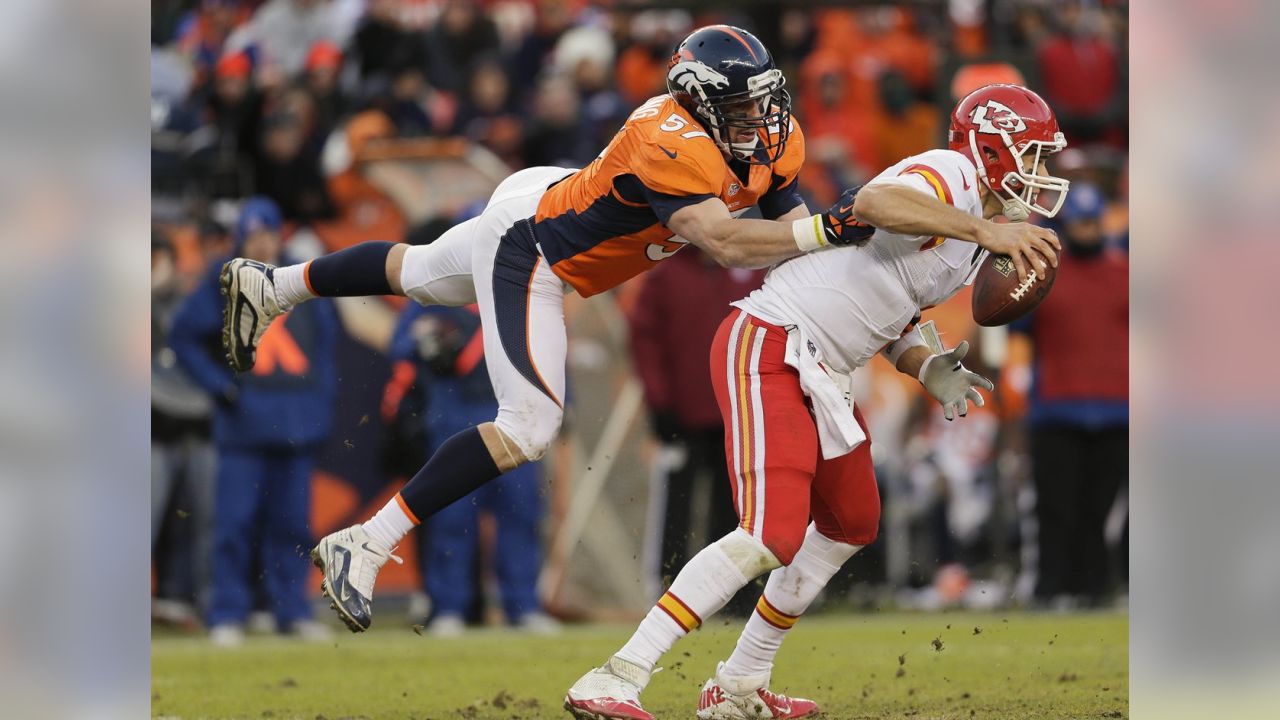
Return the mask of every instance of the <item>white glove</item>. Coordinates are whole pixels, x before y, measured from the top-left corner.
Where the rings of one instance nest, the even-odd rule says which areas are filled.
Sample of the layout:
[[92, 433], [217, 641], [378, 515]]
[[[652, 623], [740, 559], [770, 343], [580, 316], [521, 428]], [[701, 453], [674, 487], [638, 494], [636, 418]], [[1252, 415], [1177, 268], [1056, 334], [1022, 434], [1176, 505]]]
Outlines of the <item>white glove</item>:
[[957, 413], [961, 417], [966, 416], [968, 411], [968, 401], [972, 400], [976, 406], [984, 406], [983, 396], [974, 388], [981, 387], [991, 391], [995, 388], [991, 381], [965, 368], [960, 361], [966, 356], [968, 349], [967, 341], [962, 341], [957, 347], [945, 353], [930, 356], [924, 361], [919, 374], [919, 380], [925, 388], [943, 407], [946, 420], [952, 421]]

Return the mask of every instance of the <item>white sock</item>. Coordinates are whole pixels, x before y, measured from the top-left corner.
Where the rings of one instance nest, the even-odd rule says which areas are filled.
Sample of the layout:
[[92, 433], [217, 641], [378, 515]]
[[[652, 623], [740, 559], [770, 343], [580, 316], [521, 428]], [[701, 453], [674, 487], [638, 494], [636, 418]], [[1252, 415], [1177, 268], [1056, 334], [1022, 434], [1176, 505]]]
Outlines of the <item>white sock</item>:
[[833, 541], [818, 533], [814, 524], [809, 524], [803, 544], [790, 565], [776, 569], [771, 573], [763, 593], [745, 627], [732, 654], [720, 670], [721, 675], [736, 678], [766, 676], [771, 672], [774, 659], [787, 633], [842, 565], [862, 547]]
[[278, 267], [273, 270], [273, 277], [277, 301], [282, 312], [287, 310], [300, 303], [315, 297], [308, 286], [306, 278], [306, 272], [309, 262], [300, 264]]
[[651, 671], [661, 657], [678, 641], [723, 607], [735, 593], [750, 581], [717, 543], [704, 548], [682, 568], [670, 588], [648, 613], [632, 637], [615, 655]]
[[419, 523], [401, 506], [402, 501], [398, 493], [380, 510], [368, 521], [363, 524], [363, 528], [373, 540], [389, 551], [394, 549], [408, 532]]

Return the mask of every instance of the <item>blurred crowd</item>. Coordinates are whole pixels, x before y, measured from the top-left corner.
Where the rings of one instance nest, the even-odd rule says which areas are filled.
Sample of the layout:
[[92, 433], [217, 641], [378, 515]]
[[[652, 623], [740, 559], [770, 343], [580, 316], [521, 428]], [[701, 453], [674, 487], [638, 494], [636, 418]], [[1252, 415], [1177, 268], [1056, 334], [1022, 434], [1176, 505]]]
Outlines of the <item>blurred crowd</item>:
[[[164, 618], [231, 627], [220, 635], [230, 645], [252, 609], [269, 611], [277, 628], [313, 637], [304, 567], [311, 534], [389, 496], [384, 489], [453, 426], [486, 418], [482, 360], [467, 354], [476, 326], [465, 310], [423, 314], [392, 302], [364, 308], [310, 304], [312, 317], [291, 317], [269, 346], [270, 366], [244, 379], [210, 369], [219, 359], [212, 274], [225, 257], [252, 242], [265, 260], [301, 259], [368, 239], [429, 243], [485, 194], [422, 205], [398, 165], [483, 156], [504, 172], [537, 165], [585, 166], [604, 147], [631, 109], [664, 90], [666, 63], [677, 42], [695, 26], [723, 21], [748, 28], [764, 41], [784, 69], [809, 156], [800, 181], [811, 207], [821, 207], [902, 157], [944, 144], [947, 113], [957, 97], [988, 82], [1021, 82], [1039, 91], [1056, 111], [1071, 147], [1053, 163], [1074, 185], [1058, 225], [1071, 256], [1046, 307], [1010, 331], [976, 332], [964, 296], [933, 312], [949, 346], [969, 337], [999, 388], [988, 408], [947, 424], [916, 389], [877, 363], [860, 375], [886, 505], [880, 543], [853, 562], [850, 591], [884, 590], [876, 599], [921, 607], [1023, 603], [1062, 608], [1107, 604], [1123, 589], [1127, 540], [1127, 3], [1122, 0], [952, 0], [894, 5], [863, 2], [808, 8], [785, 2], [671, 4], [599, 0], [159, 0], [152, 3], [151, 51], [153, 366], [153, 533], [156, 606]], [[423, 533], [421, 581], [441, 633], [459, 629], [488, 595], [497, 594], [507, 622], [550, 630], [534, 590], [545, 481], [534, 468]], [[649, 413], [657, 511], [651, 515], [648, 571], [658, 583], [728, 522], [723, 460], [715, 450], [720, 428], [708, 385], [705, 394], [641, 371]], [[690, 250], [603, 299], [627, 311], [636, 368], [679, 346], [684, 384], [702, 377], [709, 340], [694, 321], [672, 329], [659, 308], [710, 308], [712, 332], [728, 300], [745, 295], [761, 275], [721, 270]], [[373, 436], [378, 478], [335, 491], [325, 446], [358, 445]], [[375, 399], [350, 430], [335, 434], [329, 414], [351, 415], [350, 391]], [[240, 424], [264, 415], [256, 397], [272, 404], [270, 436]]]

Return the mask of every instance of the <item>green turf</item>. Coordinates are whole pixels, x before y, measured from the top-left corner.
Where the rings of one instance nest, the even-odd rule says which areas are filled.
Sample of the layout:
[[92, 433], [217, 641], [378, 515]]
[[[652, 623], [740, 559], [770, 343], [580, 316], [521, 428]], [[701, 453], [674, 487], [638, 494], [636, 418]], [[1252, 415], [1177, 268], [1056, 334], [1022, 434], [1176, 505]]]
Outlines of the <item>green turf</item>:
[[[566, 688], [583, 672], [604, 659], [629, 636], [629, 626], [572, 627], [551, 639], [502, 631], [479, 631], [461, 638], [444, 640], [417, 635], [406, 627], [378, 630], [359, 636], [342, 635], [334, 644], [304, 645], [277, 638], [252, 639], [241, 649], [219, 651], [197, 638], [161, 637], [153, 641], [153, 715], [185, 718], [414, 718], [496, 720], [569, 717], [560, 706]], [[1072, 718], [1128, 717], [1127, 616], [1117, 614], [1043, 615], [1017, 613], [937, 614], [870, 613], [815, 616], [802, 621], [786, 640], [775, 670], [772, 689], [819, 700], [827, 718], [853, 719]], [[642, 699], [656, 718], [693, 718], [700, 686], [732, 648], [740, 622], [717, 621], [695, 633], [664, 658], [665, 671], [655, 675]]]

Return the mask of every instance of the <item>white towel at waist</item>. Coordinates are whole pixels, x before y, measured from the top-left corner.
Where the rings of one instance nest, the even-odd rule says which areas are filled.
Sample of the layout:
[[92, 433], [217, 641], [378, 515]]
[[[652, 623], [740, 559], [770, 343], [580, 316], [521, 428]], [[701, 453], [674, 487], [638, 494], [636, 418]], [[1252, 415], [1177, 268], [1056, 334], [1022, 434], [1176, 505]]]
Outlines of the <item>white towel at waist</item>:
[[849, 453], [867, 439], [853, 413], [853, 400], [850, 389], [851, 379], [848, 375], [827, 370], [822, 364], [815, 345], [808, 340], [798, 326], [789, 326], [785, 360], [788, 365], [797, 369], [802, 390], [811, 400], [823, 458], [829, 460]]

